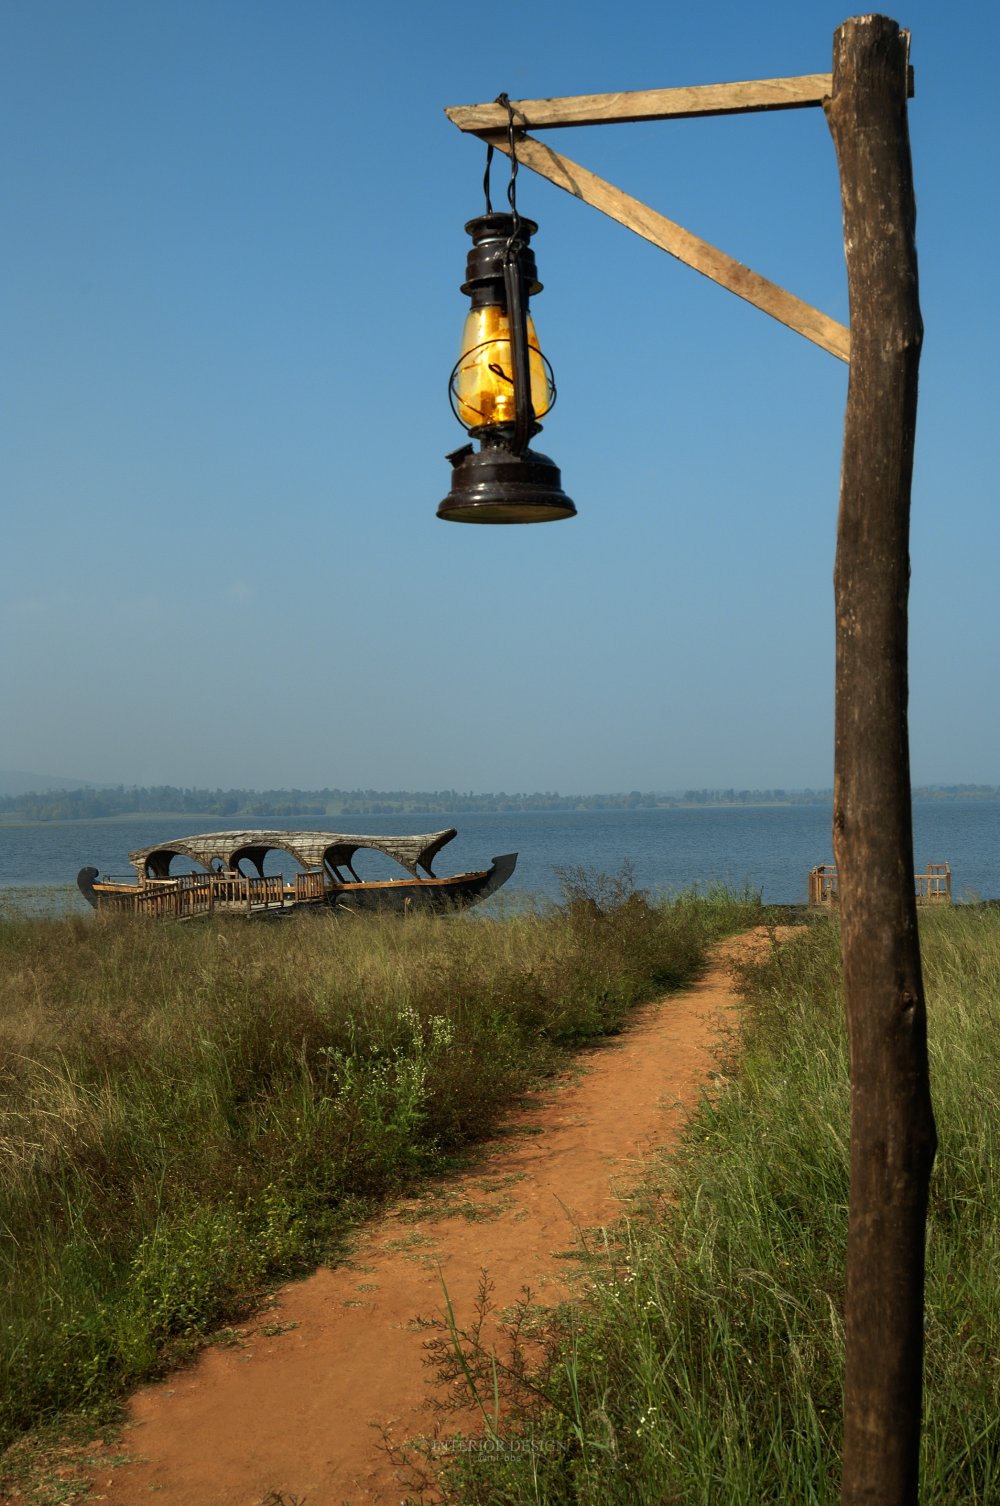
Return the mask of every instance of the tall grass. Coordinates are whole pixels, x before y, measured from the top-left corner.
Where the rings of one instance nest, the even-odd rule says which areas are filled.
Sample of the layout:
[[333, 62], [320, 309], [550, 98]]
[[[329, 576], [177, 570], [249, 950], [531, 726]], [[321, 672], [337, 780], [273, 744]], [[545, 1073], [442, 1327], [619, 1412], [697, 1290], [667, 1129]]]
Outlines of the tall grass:
[[129, 1386], [156, 1373], [277, 1279], [335, 1253], [346, 1226], [407, 1180], [448, 1166], [463, 1146], [487, 1134], [505, 1108], [575, 1043], [618, 1029], [635, 1001], [692, 976], [713, 937], [759, 919], [759, 907], [715, 897], [651, 907], [625, 883], [595, 896], [583, 882], [559, 910], [500, 921], [303, 918], [273, 925], [7, 918], [0, 923], [0, 1294], [4, 1338], [0, 1358], [0, 1442], [66, 1409], [98, 1409]]
[[[533, 1370], [517, 1347], [506, 1369], [505, 1420], [491, 1450], [454, 1455], [451, 1498], [468, 1506], [579, 1502], [647, 1506], [790, 1502], [832, 1506], [838, 1497], [843, 1350], [842, 1299], [848, 1172], [848, 1084], [836, 928], [825, 922], [805, 929], [744, 976], [748, 1005], [738, 1057], [726, 1065], [731, 1077], [692, 1121], [681, 1155], [659, 1169], [646, 1210], [592, 1251], [590, 1299], [533, 1325], [548, 1358]], [[928, 915], [922, 923], [933, 1079], [941, 1145], [933, 1181], [928, 1239], [926, 1392], [922, 1500], [939, 1506], [1000, 1501], [1000, 1210], [994, 1171], [1000, 1146], [1000, 913], [968, 909]], [[487, 1362], [468, 1337], [461, 1365], [470, 1373]]]

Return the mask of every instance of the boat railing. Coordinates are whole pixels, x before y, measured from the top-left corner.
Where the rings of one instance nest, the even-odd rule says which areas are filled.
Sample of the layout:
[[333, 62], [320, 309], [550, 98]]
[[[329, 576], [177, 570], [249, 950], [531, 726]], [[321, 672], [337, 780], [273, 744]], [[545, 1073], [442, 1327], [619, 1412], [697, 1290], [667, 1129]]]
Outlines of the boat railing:
[[217, 904], [232, 908], [244, 908], [248, 911], [256, 908], [282, 906], [285, 901], [285, 883], [282, 874], [265, 876], [247, 875], [237, 871], [223, 871], [207, 875], [211, 898], [210, 909]]
[[[186, 917], [204, 913], [211, 909], [212, 897], [208, 884], [179, 883], [172, 886], [169, 882], [158, 881], [139, 890], [132, 901], [126, 899], [124, 907], [138, 914], [160, 918], [167, 916]], [[124, 897], [116, 896], [103, 896], [105, 901], [110, 898], [119, 901]], [[101, 908], [106, 908], [106, 903], [102, 903]], [[120, 903], [114, 907], [121, 908]]]
[[294, 897], [297, 902], [304, 902], [322, 899], [325, 893], [326, 884], [324, 873], [319, 871], [296, 872], [295, 876], [294, 889]]
[[145, 880], [137, 887], [133, 878], [105, 873], [100, 876], [100, 884], [122, 885], [120, 891], [96, 890], [96, 907], [102, 912], [163, 915], [174, 913], [175, 899], [179, 891], [178, 879], [156, 880]]
[[213, 908], [213, 896], [210, 886], [203, 884], [188, 884], [180, 887], [176, 892], [176, 907], [174, 912], [178, 917], [185, 918], [207, 913]]
[[238, 872], [210, 873], [209, 880], [213, 904], [216, 902], [228, 905], [245, 903], [247, 887], [251, 881], [248, 877]]
[[[946, 863], [929, 863], [925, 870], [914, 875], [915, 896], [918, 904], [952, 904], [951, 874], [950, 865]], [[836, 865], [822, 864], [815, 867], [810, 871], [808, 879], [808, 900], [810, 905], [836, 906], [839, 902], [839, 877]]]
[[[282, 875], [250, 876], [237, 871], [185, 874], [161, 878], [145, 878], [141, 884], [119, 891], [97, 891], [98, 909], [105, 911], [184, 918], [211, 912], [217, 907], [245, 909], [248, 913], [258, 908], [281, 908], [292, 895]], [[322, 897], [322, 882], [318, 891], [310, 892], [309, 897]], [[104, 882], [118, 882], [107, 875]]]
[[247, 910], [262, 907], [270, 908], [283, 906], [285, 902], [285, 884], [283, 875], [269, 875], [247, 879], [246, 904]]

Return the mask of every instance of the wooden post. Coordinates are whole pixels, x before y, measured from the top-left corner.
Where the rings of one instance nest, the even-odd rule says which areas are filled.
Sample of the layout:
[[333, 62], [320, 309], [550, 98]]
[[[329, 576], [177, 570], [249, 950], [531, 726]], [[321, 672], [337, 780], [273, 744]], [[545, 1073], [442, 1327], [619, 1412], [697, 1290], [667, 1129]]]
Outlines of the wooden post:
[[928, 1074], [925, 1013], [916, 922], [907, 721], [907, 625], [909, 506], [922, 327], [918, 301], [914, 201], [907, 125], [908, 35], [886, 16], [866, 15], [846, 21], [834, 35], [833, 94], [825, 107], [840, 167], [851, 318], [851, 349], [835, 577], [837, 632], [834, 846], [839, 876], [844, 982], [851, 1063], [851, 1179], [846, 1288], [845, 1430], [842, 1493], [843, 1506], [916, 1506], [922, 1389], [924, 1246], [929, 1177], [936, 1147]]

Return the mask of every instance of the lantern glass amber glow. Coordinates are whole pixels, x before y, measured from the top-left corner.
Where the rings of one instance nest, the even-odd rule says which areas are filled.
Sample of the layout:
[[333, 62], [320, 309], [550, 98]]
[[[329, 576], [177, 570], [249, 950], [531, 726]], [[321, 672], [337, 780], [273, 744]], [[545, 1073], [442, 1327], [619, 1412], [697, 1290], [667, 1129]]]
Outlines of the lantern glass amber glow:
[[[454, 380], [457, 415], [467, 429], [500, 424], [512, 424], [515, 419], [515, 397], [510, 329], [507, 313], [502, 307], [491, 304], [470, 309], [463, 330], [460, 357]], [[530, 397], [535, 419], [540, 420], [552, 405], [552, 392], [533, 321], [529, 313], [527, 320], [529, 355]]]

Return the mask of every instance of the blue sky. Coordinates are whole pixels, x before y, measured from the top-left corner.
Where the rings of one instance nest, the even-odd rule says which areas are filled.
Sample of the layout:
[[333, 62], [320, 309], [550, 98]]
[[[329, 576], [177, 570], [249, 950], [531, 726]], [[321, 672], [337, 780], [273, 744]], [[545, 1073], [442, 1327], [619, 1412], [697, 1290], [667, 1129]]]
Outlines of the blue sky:
[[[0, 220], [6, 273], [0, 299], [0, 632], [0, 767], [110, 781], [239, 786], [598, 790], [827, 785], [832, 781], [833, 563], [846, 367], [526, 170], [519, 179], [519, 207], [541, 224], [535, 247], [544, 290], [532, 310], [561, 392], [538, 446], [555, 458], [580, 516], [545, 528], [467, 528], [434, 518], [450, 480], [444, 456], [464, 439], [445, 398], [463, 319], [464, 221], [481, 211], [482, 146], [446, 122], [448, 104], [826, 72], [843, 7], [792, 0], [695, 6], [514, 3], [498, 10], [442, 2], [356, 6], [273, 0], [9, 0], [0, 11], [0, 108], [6, 145]], [[912, 768], [917, 781], [1000, 782], [1000, 701], [996, 695], [997, 425], [997, 123], [987, 67], [1000, 39], [997, 7], [972, 3], [951, 11], [920, 0], [894, 15], [912, 31], [917, 94], [910, 108], [925, 337], [914, 488], [911, 691]], [[821, 110], [559, 132], [554, 145], [802, 297], [847, 320], [836, 158]]]

